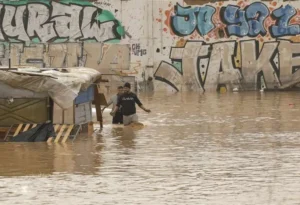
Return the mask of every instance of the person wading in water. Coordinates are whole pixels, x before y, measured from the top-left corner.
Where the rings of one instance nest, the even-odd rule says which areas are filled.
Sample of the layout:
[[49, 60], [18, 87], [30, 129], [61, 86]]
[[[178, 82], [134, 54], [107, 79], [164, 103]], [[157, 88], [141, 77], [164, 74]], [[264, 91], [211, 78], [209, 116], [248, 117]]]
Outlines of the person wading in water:
[[[118, 100], [118, 99], [123, 93], [123, 86], [119, 86], [118, 89], [118, 93], [111, 97], [110, 101], [107, 103], [107, 107], [106, 105], [102, 110], [103, 113], [104, 109], [108, 107], [112, 104], [113, 104], [112, 110], [114, 110], [117, 104]], [[115, 115], [113, 115], [112, 124], [123, 124], [123, 120], [122, 107], [118, 107], [120, 108], [116, 111]]]
[[111, 114], [114, 115], [119, 108], [120, 107], [122, 107], [123, 118], [123, 122], [124, 126], [130, 125], [132, 122], [138, 123], [138, 117], [136, 113], [136, 108], [135, 103], [137, 103], [140, 108], [149, 113], [151, 110], [145, 108], [138, 98], [136, 94], [132, 93], [130, 90], [131, 86], [129, 83], [125, 83], [124, 88], [124, 93], [118, 98], [118, 102]]

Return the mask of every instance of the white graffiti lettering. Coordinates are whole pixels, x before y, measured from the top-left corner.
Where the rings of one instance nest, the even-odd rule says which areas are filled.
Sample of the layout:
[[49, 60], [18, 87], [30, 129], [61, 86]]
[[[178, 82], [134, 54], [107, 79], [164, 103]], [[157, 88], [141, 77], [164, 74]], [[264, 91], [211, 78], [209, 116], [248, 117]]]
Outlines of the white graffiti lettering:
[[[15, 7], [11, 6], [6, 6], [2, 25], [4, 31], [6, 35], [14, 37], [16, 37], [21, 40], [23, 41], [27, 41], [30, 39], [29, 38], [26, 34], [23, 21], [23, 14], [26, 8], [26, 6], [20, 6], [16, 9]], [[13, 19], [15, 22], [15, 26], [12, 25]]]
[[54, 23], [47, 23], [48, 20], [50, 16], [48, 7], [47, 6], [40, 4], [29, 4], [28, 7], [29, 14], [28, 19], [28, 27], [27, 32], [30, 37], [35, 37], [37, 33], [37, 35], [41, 41], [46, 42], [47, 42], [53, 38], [57, 36], [56, 35], [54, 28]]
[[0, 15], [4, 17], [0, 21], [1, 28], [0, 29], [0, 40], [8, 41], [11, 39], [15, 39], [24, 42], [32, 40], [36, 42], [51, 42], [57, 39], [62, 39], [72, 41], [94, 40], [100, 42], [121, 38], [120, 34], [117, 31], [117, 27], [121, 24], [109, 15], [109, 19], [102, 23], [99, 17], [102, 13], [102, 9], [94, 6], [86, 6], [71, 4], [64, 4], [53, 1], [49, 5], [41, 3], [30, 3], [18, 6], [0, 4]]
[[113, 39], [114, 35], [111, 28], [115, 25], [113, 21], [106, 22], [100, 25], [99, 24], [98, 22], [94, 20], [99, 13], [99, 9], [98, 9], [94, 7], [85, 7], [84, 10], [84, 16], [81, 28], [83, 34], [83, 38], [86, 39], [91, 39], [95, 38], [98, 42], [104, 41], [104, 39]]
[[[170, 56], [173, 64], [162, 61], [158, 67], [154, 75], [156, 79], [165, 82], [177, 90], [196, 90], [195, 87], [201, 88], [204, 90], [208, 89], [217, 90], [221, 85], [231, 89], [236, 87], [247, 90], [266, 89], [284, 89], [300, 83], [300, 43], [295, 43], [285, 40], [264, 43], [259, 48], [259, 42], [255, 40], [246, 40], [238, 42], [235, 41], [221, 42], [210, 44], [205, 44], [203, 41], [193, 42], [186, 41], [185, 47], [176, 47], [171, 49]], [[238, 56], [237, 51], [240, 43], [240, 58], [242, 61], [238, 69], [235, 64], [237, 63], [234, 59]]]
[[79, 21], [80, 23], [80, 12], [82, 11], [82, 7], [81, 6], [71, 5], [72, 6], [64, 5], [60, 4], [56, 2], [52, 2], [53, 11], [52, 14], [52, 18], [55, 22], [55, 29], [59, 37], [68, 37], [70, 41], [75, 40], [81, 37], [82, 36]]

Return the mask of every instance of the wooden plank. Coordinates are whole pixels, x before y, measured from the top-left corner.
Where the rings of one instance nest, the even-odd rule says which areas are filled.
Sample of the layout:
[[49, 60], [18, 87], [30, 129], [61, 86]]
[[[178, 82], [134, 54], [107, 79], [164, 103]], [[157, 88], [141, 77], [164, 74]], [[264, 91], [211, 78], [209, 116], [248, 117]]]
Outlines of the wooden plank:
[[8, 127], [0, 127], [0, 132], [8, 132], [6, 131], [10, 128]]
[[64, 136], [63, 140], [62, 141], [63, 143], [66, 142], [74, 126], [75, 125], [69, 125], [69, 127], [67, 131]]
[[[6, 117], [0, 117], [0, 125], [3, 126], [8, 127], [14, 124], [16, 129], [19, 124], [23, 124], [23, 126], [32, 122], [46, 122], [48, 119], [49, 112], [49, 107], [47, 107], [47, 98], [24, 98], [27, 94], [25, 92], [23, 97], [21, 96], [23, 95], [21, 90], [17, 92], [21, 93], [19, 94], [15, 93], [20, 96], [22, 97], [20, 98], [14, 98], [14, 106], [7, 106], [7, 99], [1, 99], [0, 97], [0, 113], [2, 114], [7, 113], [10, 115]], [[14, 132], [11, 133], [14, 134]]]
[[53, 123], [56, 124], [74, 124], [75, 114], [75, 106], [73, 106], [65, 110], [64, 110], [61, 108], [55, 103], [54, 102], [53, 109]]
[[[57, 123], [54, 127], [54, 129], [55, 133], [56, 133], [60, 125], [58, 124]], [[49, 137], [47, 141], [47, 143], [53, 142], [52, 141], [54, 137]]]
[[[101, 130], [103, 127], [103, 118], [101, 108], [101, 102], [104, 101], [103, 105], [104, 104], [107, 105], [107, 102], [105, 97], [104, 94], [99, 93], [99, 92], [96, 88], [94, 91], [94, 99], [93, 103], [94, 103], [96, 109], [96, 113], [97, 121], [99, 121]], [[97, 87], [98, 89], [98, 86]]]
[[38, 124], [33, 124], [32, 127], [32, 129], [36, 127], [37, 125]]
[[57, 125], [56, 124], [54, 128], [55, 134], [57, 132], [60, 125], [58, 124]]
[[62, 135], [66, 127], [66, 125], [63, 125], [60, 130], [60, 131], [56, 137], [54, 142], [56, 142], [57, 143]]
[[31, 124], [26, 124], [25, 128], [24, 128], [23, 132], [25, 132], [29, 129], [30, 125]]
[[14, 137], [18, 135], [22, 128], [23, 124], [19, 124], [19, 126], [18, 126], [16, 131], [15, 132], [13, 136]]

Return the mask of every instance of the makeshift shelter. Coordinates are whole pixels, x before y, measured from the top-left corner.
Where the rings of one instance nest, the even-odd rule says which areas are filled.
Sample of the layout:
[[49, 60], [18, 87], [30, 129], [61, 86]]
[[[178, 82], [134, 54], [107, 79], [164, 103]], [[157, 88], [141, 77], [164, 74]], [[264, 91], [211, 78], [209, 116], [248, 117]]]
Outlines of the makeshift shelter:
[[94, 95], [97, 91], [96, 82], [101, 78], [101, 74], [96, 69], [81, 67], [76, 67], [72, 68], [55, 69], [47, 68], [27, 68], [5, 69], [0, 69], [0, 127], [9, 127], [15, 124], [43, 124], [50, 121], [54, 124], [86, 124], [92, 121], [92, 104], [94, 100]]

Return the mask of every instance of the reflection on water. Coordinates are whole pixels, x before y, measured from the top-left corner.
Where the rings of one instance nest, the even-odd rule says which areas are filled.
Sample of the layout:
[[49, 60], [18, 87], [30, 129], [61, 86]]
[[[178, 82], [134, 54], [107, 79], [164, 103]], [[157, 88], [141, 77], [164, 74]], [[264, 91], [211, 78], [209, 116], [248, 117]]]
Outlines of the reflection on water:
[[112, 126], [108, 110], [105, 114], [105, 129], [91, 137], [78, 137], [74, 143], [48, 145], [44, 143], [0, 143], [0, 204], [129, 204], [210, 204], [277, 205], [300, 204], [300, 130], [299, 123], [300, 93], [260, 93], [248, 92], [223, 94], [209, 93], [202, 94], [194, 93], [172, 94], [159, 93], [141, 96], [143, 103], [153, 111], [150, 115], [139, 110], [139, 117], [146, 127], [138, 131]]
[[0, 176], [13, 176], [36, 175], [49, 175], [57, 172], [64, 173], [96, 174], [98, 170], [97, 167], [101, 166], [101, 157], [96, 153], [100, 152], [103, 147], [101, 137], [88, 138], [81, 136], [82, 139], [73, 143], [54, 144], [40, 143], [0, 143]]

